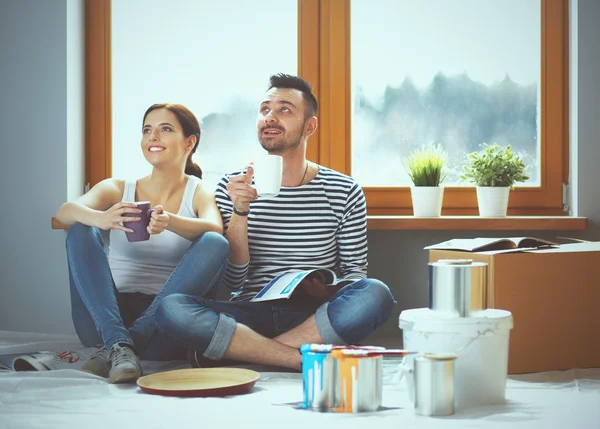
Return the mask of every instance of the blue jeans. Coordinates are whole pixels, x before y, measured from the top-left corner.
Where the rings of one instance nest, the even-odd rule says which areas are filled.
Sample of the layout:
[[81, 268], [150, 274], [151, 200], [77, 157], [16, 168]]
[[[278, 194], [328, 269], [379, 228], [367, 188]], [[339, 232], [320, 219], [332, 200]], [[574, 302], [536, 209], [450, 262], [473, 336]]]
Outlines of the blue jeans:
[[245, 325], [265, 337], [273, 338], [297, 326], [314, 314], [318, 331], [324, 342], [328, 344], [354, 344], [364, 339], [389, 319], [394, 303], [393, 297], [386, 284], [374, 279], [362, 279], [346, 286], [324, 302], [308, 298], [295, 299], [294, 295], [289, 299], [261, 302], [237, 301], [222, 302], [200, 297], [182, 294], [173, 294], [166, 298], [159, 304], [155, 317], [157, 328], [186, 348], [202, 353], [205, 358], [220, 361], [229, 345], [237, 323]]
[[100, 231], [96, 228], [77, 223], [70, 227], [66, 240], [67, 256], [69, 269], [72, 316], [76, 332], [82, 343], [87, 346], [97, 346], [103, 343], [109, 350], [115, 343], [123, 343], [133, 345], [143, 359], [154, 360], [184, 359], [187, 350], [156, 330], [155, 313], [160, 302], [171, 294], [184, 293], [194, 296], [215, 297], [217, 288], [227, 265], [229, 252], [228, 242], [222, 235], [212, 232], [206, 232], [192, 243], [159, 293], [155, 296], [136, 293], [120, 293], [114, 283]]

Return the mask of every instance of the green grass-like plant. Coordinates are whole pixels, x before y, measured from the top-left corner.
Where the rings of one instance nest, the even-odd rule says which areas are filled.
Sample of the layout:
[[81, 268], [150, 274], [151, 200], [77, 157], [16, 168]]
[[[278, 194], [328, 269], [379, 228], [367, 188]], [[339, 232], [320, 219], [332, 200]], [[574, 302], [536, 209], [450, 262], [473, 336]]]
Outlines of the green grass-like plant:
[[428, 186], [432, 187], [439, 186], [447, 178], [447, 173], [443, 174], [443, 170], [447, 162], [447, 154], [440, 145], [435, 145], [431, 144], [415, 150], [410, 153], [408, 158], [403, 162], [410, 178], [415, 186]]
[[464, 166], [463, 171], [460, 177], [461, 182], [469, 182], [482, 187], [508, 187], [512, 189], [515, 183], [525, 181], [530, 178], [524, 174], [525, 166], [520, 157], [514, 154], [510, 145], [502, 147], [495, 143], [491, 145], [484, 144], [484, 149], [478, 152], [474, 152], [467, 155], [469, 161], [468, 165]]

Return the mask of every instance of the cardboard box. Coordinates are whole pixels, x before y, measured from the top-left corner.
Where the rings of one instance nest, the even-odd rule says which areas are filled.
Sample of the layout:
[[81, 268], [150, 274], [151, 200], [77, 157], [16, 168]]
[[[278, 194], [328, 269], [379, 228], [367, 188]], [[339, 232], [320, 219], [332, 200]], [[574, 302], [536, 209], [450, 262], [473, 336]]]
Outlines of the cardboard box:
[[429, 262], [441, 259], [468, 259], [488, 263], [487, 296], [487, 307], [511, 311], [515, 325], [510, 334], [509, 357], [509, 374], [578, 368], [600, 367], [600, 242], [566, 244], [552, 249], [476, 252], [430, 249]]

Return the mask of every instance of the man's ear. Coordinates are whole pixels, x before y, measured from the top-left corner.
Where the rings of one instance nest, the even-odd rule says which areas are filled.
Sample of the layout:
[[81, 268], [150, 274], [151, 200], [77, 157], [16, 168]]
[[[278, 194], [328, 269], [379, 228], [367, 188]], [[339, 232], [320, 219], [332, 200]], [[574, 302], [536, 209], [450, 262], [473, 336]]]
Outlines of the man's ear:
[[313, 116], [308, 119], [307, 123], [306, 136], [308, 137], [312, 135], [317, 129], [318, 125], [318, 121], [316, 116]]

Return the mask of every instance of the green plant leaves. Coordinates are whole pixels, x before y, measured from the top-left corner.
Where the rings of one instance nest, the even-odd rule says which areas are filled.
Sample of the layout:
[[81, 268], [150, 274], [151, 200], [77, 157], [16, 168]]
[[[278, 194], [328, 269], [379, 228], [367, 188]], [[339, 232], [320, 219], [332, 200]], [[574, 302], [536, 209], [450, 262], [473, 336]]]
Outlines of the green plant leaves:
[[[460, 176], [461, 182], [470, 182], [477, 186], [498, 187], [508, 187], [512, 189], [517, 182], [524, 182], [530, 178], [524, 173], [525, 166], [521, 158], [512, 151], [510, 145], [502, 147], [497, 144], [490, 145], [484, 144], [484, 150], [467, 154], [468, 164], [463, 168], [463, 172]], [[402, 161], [414, 186], [439, 186], [444, 181], [448, 174], [443, 171], [447, 163], [447, 154], [440, 145], [429, 144], [411, 152], [408, 158]]]
[[438, 186], [447, 178], [447, 173], [443, 175], [443, 169], [447, 162], [447, 154], [440, 145], [435, 145], [431, 144], [411, 152], [408, 158], [403, 162], [410, 178], [415, 186]]
[[460, 177], [461, 181], [474, 183], [477, 186], [503, 186], [513, 188], [515, 183], [520, 182], [524, 182], [530, 178], [524, 174], [525, 167], [520, 157], [516, 156], [509, 145], [505, 147], [498, 146], [497, 144], [489, 145], [484, 144], [485, 148], [481, 151], [468, 154], [469, 165], [465, 166]]

